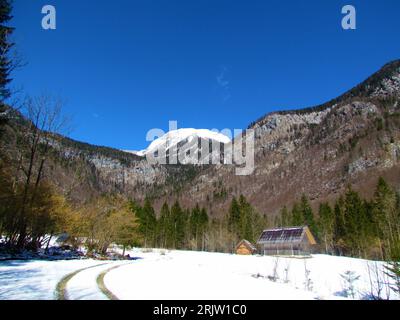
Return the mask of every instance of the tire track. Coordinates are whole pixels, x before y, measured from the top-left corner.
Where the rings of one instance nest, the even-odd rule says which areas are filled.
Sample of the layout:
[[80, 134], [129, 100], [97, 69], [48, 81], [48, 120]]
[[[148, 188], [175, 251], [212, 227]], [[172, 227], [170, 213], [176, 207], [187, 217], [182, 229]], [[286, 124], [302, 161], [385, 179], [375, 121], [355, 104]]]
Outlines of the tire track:
[[57, 283], [55, 291], [55, 296], [56, 300], [68, 300], [68, 296], [66, 288], [67, 284], [74, 276], [83, 271], [93, 268], [108, 264], [109, 263], [102, 263], [79, 269], [65, 276]]
[[116, 266], [110, 267], [112, 268], [107, 269], [99, 274], [96, 280], [97, 284], [98, 287], [103, 294], [110, 300], [119, 300], [119, 298], [112, 293], [106, 286], [104, 282], [104, 278], [106, 274], [113, 270], [118, 268], [130, 264], [128, 263], [123, 263], [121, 264]]
[[107, 273], [121, 266], [120, 264], [119, 266], [115, 266], [108, 269], [104, 271], [99, 274], [96, 280], [97, 285], [101, 292], [110, 300], [119, 300], [106, 286], [104, 282], [104, 278]]

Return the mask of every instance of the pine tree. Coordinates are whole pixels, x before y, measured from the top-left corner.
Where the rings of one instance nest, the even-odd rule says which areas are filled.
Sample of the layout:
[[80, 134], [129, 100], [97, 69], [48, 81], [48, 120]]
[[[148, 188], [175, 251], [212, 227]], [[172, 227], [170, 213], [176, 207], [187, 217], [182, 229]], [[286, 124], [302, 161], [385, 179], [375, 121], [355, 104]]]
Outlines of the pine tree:
[[9, 56], [10, 49], [12, 48], [13, 44], [10, 40], [10, 37], [14, 29], [6, 24], [12, 19], [11, 12], [12, 10], [11, 1], [7, 0], [1, 0], [0, 3], [0, 136], [3, 132], [3, 126], [7, 121], [7, 109], [5, 104], [5, 100], [10, 97], [11, 94], [8, 86], [11, 80], [10, 74], [12, 67], [12, 61]]
[[309, 227], [313, 235], [317, 238], [318, 238], [318, 232], [316, 224], [314, 219], [314, 215], [311, 207], [307, 197], [304, 193], [301, 198], [300, 206], [300, 210], [302, 214], [303, 222], [305, 224]]
[[11, 81], [10, 76], [10, 72], [12, 68], [12, 62], [9, 57], [9, 52], [13, 45], [10, 41], [10, 37], [14, 29], [6, 24], [12, 19], [11, 12], [12, 8], [10, 0], [1, 0], [0, 3], [0, 106], [4, 108], [4, 101], [10, 97], [10, 90], [8, 89], [8, 85]]
[[182, 209], [179, 203], [179, 201], [176, 201], [172, 207], [171, 210], [171, 220], [172, 235], [173, 243], [172, 247], [176, 249], [181, 249], [184, 245], [185, 234], [186, 228], [187, 218], [185, 213]]
[[320, 234], [320, 239], [323, 241], [326, 253], [330, 253], [333, 247], [333, 241], [335, 224], [335, 218], [332, 209], [328, 203], [321, 203], [319, 209], [319, 219], [318, 223]]
[[345, 228], [344, 207], [344, 200], [342, 196], [340, 196], [336, 202], [335, 204], [334, 211], [335, 224], [334, 235], [334, 243], [336, 251], [337, 254], [342, 255], [344, 252], [345, 248], [345, 244], [344, 239], [346, 232]]
[[157, 224], [158, 228], [159, 239], [159, 243], [162, 248], [167, 248], [168, 244], [167, 240], [169, 237], [169, 233], [170, 229], [169, 226], [170, 216], [170, 212], [168, 204], [165, 201], [160, 212], [160, 216], [159, 220]]
[[344, 293], [346, 297], [351, 297], [353, 300], [355, 297], [356, 292], [355, 289], [355, 282], [359, 280], [360, 278], [359, 274], [358, 276], [354, 271], [347, 270], [349, 271], [347, 271], [340, 275], [342, 278], [345, 284], [344, 291]]
[[144, 247], [153, 246], [155, 241], [155, 236], [156, 226], [157, 222], [155, 214], [154, 209], [149, 198], [146, 198], [144, 204], [143, 208], [137, 208], [137, 216], [139, 220], [139, 231], [142, 235], [144, 242]]
[[346, 244], [350, 251], [349, 253], [356, 256], [361, 256], [365, 257], [367, 236], [366, 231], [366, 223], [367, 223], [365, 206], [363, 201], [357, 192], [355, 191], [349, 186], [345, 195], [344, 200], [345, 233], [344, 239]]
[[398, 198], [395, 192], [391, 189], [383, 178], [380, 178], [378, 182], [373, 201], [373, 215], [375, 229], [376, 233], [381, 240], [381, 246], [382, 258], [387, 259], [391, 259], [391, 256], [398, 256], [400, 253], [400, 224], [398, 202]]
[[238, 233], [238, 229], [240, 218], [240, 209], [239, 204], [236, 198], [234, 197], [233, 196], [229, 210], [229, 216], [228, 223], [230, 232], [236, 234]]

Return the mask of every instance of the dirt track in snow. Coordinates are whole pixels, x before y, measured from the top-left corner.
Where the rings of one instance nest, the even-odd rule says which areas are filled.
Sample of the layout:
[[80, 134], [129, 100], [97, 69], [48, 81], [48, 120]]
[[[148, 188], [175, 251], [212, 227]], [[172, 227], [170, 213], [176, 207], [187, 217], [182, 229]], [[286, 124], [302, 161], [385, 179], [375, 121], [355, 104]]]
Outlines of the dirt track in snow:
[[108, 289], [104, 283], [104, 278], [107, 273], [121, 266], [126, 265], [126, 263], [120, 263], [116, 265], [114, 262], [101, 263], [80, 269], [66, 275], [58, 282], [55, 291], [55, 300], [118, 300], [118, 298]]

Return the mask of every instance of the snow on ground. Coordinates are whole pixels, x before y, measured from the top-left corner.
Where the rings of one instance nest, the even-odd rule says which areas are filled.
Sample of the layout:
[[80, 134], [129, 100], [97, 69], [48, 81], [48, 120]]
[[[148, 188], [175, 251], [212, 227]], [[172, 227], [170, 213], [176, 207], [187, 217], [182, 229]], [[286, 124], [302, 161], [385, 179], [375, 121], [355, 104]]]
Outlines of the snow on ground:
[[64, 276], [79, 269], [100, 263], [94, 260], [84, 260], [74, 260], [46, 261], [42, 260], [18, 261], [8, 261], [0, 262], [0, 300], [49, 300], [54, 299], [54, 293], [57, 283]]
[[[350, 258], [321, 255], [314, 255], [308, 259], [260, 256], [241, 256], [228, 254], [184, 251], [148, 250], [136, 249], [126, 253], [142, 259], [131, 261], [103, 261], [87, 259], [81, 260], [47, 261], [8, 261], [0, 262], [0, 300], [9, 299], [55, 299], [54, 293], [57, 283], [65, 276], [80, 269], [89, 268], [76, 273], [66, 284], [67, 295], [69, 299], [106, 299], [97, 286], [96, 280], [99, 274], [116, 266], [105, 275], [104, 282], [107, 289], [120, 299], [221, 299], [225, 300], [272, 299], [345, 299], [344, 290], [347, 284], [340, 275], [352, 270], [360, 278], [354, 282], [356, 299], [366, 299], [371, 292], [371, 278], [373, 294], [377, 294], [376, 268], [383, 268], [383, 263]], [[387, 297], [386, 286], [382, 284], [381, 297]], [[392, 291], [389, 299], [400, 299]], [[307, 288], [305, 270], [308, 270], [309, 279]], [[270, 281], [276, 268], [276, 281]], [[388, 280], [381, 278], [380, 283]], [[371, 273], [369, 278], [368, 265]]]
[[133, 263], [112, 271], [105, 276], [105, 285], [120, 299], [126, 300], [147, 299], [165, 300], [170, 299], [174, 300], [193, 299], [223, 299], [227, 300], [254, 299], [297, 299], [301, 298], [310, 299], [314, 298], [314, 294], [306, 293], [284, 285], [266, 281], [259, 281], [240, 269], [234, 270], [225, 268], [231, 263], [223, 256], [212, 255], [212, 261], [206, 254], [192, 253], [181, 253], [175, 252], [162, 256], [158, 254], [152, 255], [146, 254], [144, 259], [138, 260]]
[[[321, 255], [315, 255], [311, 258], [306, 259], [262, 256], [241, 256], [228, 254], [181, 251], [154, 251], [149, 253], [142, 253], [143, 259], [109, 272], [104, 279], [106, 285], [119, 299], [235, 299], [239, 300], [256, 299], [262, 300], [267, 299], [343, 299], [346, 283], [340, 275], [347, 271], [353, 271], [361, 278], [355, 282], [355, 299], [365, 299], [371, 290], [368, 272], [368, 264], [367, 260]], [[267, 277], [272, 275], [277, 262], [277, 282], [270, 281]], [[369, 262], [371, 273], [377, 265], [380, 269], [384, 265], [380, 263]], [[306, 289], [306, 269], [309, 270], [309, 285]], [[373, 280], [373, 288], [378, 287]], [[396, 298], [392, 292], [390, 298]]]

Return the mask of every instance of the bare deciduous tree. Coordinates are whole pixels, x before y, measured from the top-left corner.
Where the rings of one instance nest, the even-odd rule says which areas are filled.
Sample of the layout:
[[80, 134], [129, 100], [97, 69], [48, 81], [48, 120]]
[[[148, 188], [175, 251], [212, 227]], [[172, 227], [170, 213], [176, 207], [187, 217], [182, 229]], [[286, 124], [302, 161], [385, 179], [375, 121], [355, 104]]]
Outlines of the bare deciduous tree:
[[69, 120], [62, 115], [62, 109], [63, 103], [60, 99], [56, 99], [49, 96], [44, 95], [33, 98], [27, 98], [23, 104], [25, 116], [27, 118], [28, 124], [19, 141], [18, 149], [20, 153], [19, 157], [18, 170], [22, 172], [21, 184], [22, 186], [19, 198], [19, 208], [17, 212], [14, 231], [10, 241], [15, 242], [18, 248], [24, 248], [29, 240], [28, 222], [28, 217], [36, 198], [38, 189], [44, 177], [45, 166], [49, 152], [50, 147], [57, 143], [55, 138], [57, 134], [62, 132], [67, 126]]
[[313, 289], [313, 284], [312, 280], [310, 276], [311, 272], [308, 268], [306, 259], [304, 259], [304, 276], [305, 274], [304, 286], [305, 290], [310, 291], [314, 290]]
[[278, 273], [278, 269], [280, 260], [279, 257], [275, 257], [274, 261], [271, 275], [268, 276], [268, 278], [269, 280], [274, 282], [278, 281], [279, 277]]

